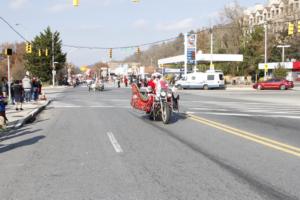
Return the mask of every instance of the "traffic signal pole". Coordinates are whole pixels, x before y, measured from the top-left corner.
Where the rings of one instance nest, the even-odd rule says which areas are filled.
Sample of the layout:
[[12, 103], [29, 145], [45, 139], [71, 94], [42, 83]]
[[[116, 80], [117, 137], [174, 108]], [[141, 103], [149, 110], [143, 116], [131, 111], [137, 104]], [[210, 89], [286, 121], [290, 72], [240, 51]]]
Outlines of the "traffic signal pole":
[[12, 99], [11, 96], [11, 79], [10, 64], [10, 57], [11, 56], [7, 55], [8, 68], [7, 72], [8, 70], [8, 100], [10, 103]]

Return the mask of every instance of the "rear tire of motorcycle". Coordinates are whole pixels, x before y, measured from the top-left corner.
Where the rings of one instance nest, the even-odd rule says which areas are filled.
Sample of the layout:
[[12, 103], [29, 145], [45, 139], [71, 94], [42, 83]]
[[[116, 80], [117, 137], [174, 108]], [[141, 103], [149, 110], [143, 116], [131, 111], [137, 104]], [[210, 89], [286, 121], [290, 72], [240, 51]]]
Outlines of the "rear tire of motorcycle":
[[171, 114], [171, 110], [167, 103], [164, 103], [163, 107], [163, 111], [161, 115], [162, 115], [162, 120], [164, 124], [168, 124], [170, 120]]
[[152, 122], [154, 120], [154, 116], [152, 112], [149, 114], [149, 118]]

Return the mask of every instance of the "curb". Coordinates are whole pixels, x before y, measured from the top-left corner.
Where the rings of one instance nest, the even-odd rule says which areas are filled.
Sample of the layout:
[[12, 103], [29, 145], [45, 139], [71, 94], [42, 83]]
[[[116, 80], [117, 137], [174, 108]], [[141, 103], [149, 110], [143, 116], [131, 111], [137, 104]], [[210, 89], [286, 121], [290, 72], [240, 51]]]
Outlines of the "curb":
[[31, 112], [26, 116], [21, 119], [15, 121], [10, 123], [10, 124], [4, 132], [9, 131], [20, 128], [25, 124], [33, 119], [47, 107], [53, 100], [48, 100], [46, 104], [38, 108], [37, 108]]

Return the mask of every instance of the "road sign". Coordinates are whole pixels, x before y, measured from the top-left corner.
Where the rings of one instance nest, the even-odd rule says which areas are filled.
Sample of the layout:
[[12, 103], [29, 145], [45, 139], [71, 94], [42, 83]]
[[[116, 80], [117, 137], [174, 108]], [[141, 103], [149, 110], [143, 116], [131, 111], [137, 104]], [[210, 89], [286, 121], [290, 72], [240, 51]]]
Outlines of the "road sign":
[[268, 70], [268, 64], [265, 64], [264, 67], [265, 72], [269, 71]]

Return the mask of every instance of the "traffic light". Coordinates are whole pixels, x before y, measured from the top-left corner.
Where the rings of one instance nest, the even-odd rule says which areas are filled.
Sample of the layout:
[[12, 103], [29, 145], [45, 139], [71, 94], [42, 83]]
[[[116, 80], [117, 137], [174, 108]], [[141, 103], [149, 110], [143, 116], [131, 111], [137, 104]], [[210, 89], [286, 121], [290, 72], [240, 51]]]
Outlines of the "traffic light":
[[290, 21], [288, 28], [288, 35], [293, 35], [294, 33], [294, 23], [291, 23]]
[[31, 43], [27, 42], [26, 43], [26, 50], [25, 48], [26, 52], [27, 53], [32, 53], [32, 47]]
[[79, 6], [79, 0], [73, 0], [73, 6], [77, 6], [75, 7]]
[[136, 52], [137, 55], [140, 55], [141, 52], [139, 47], [137, 47]]
[[45, 56], [47, 57], [49, 54], [47, 47], [45, 51]]
[[41, 57], [42, 56], [42, 52], [40, 48], [38, 51], [38, 56]]
[[298, 33], [300, 33], [300, 21], [298, 21]]
[[113, 48], [109, 49], [109, 58], [112, 59], [112, 49]]
[[8, 48], [4, 50], [4, 54], [8, 56], [11, 56], [12, 54], [12, 49]]

